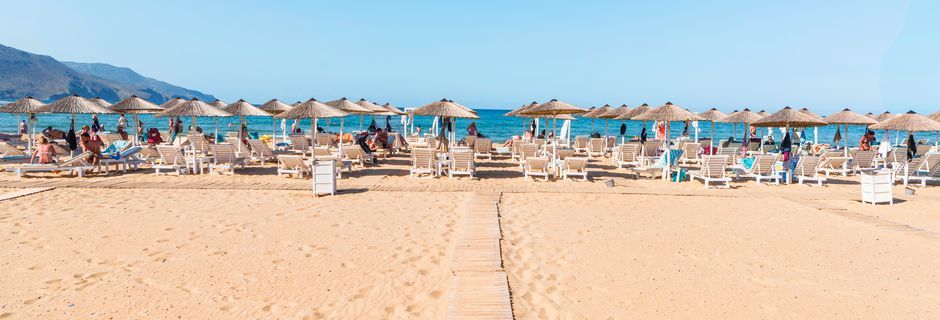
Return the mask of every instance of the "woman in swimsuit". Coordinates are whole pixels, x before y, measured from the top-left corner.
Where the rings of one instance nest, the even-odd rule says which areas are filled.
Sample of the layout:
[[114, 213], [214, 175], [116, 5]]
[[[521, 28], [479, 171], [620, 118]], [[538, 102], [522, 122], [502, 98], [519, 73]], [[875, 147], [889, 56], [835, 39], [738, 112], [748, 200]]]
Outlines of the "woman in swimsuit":
[[35, 163], [36, 158], [38, 157], [38, 164], [49, 164], [55, 162], [55, 158], [56, 154], [54, 147], [48, 140], [45, 136], [39, 137], [39, 144], [33, 154], [30, 160], [30, 163]]

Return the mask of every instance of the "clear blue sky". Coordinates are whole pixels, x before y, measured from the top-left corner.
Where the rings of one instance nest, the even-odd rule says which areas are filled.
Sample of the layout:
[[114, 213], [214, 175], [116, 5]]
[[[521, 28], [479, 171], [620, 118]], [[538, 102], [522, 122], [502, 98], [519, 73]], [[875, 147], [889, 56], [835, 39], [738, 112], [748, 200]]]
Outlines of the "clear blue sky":
[[512, 108], [533, 100], [557, 98], [582, 106], [625, 103], [632, 106], [645, 102], [658, 105], [668, 100], [696, 110], [714, 106], [724, 109], [747, 107], [774, 110], [786, 105], [807, 107], [825, 114], [844, 107], [866, 112], [915, 110], [928, 113], [940, 108], [940, 1], [694, 1], [653, 3], [649, 1], [338, 1], [310, 3], [291, 1], [5, 1], [0, 27], [0, 43], [63, 60], [106, 63], [130, 67], [142, 74], [216, 95], [226, 101], [242, 98], [258, 103], [274, 97], [287, 101], [362, 97], [407, 108], [447, 97], [477, 108]]

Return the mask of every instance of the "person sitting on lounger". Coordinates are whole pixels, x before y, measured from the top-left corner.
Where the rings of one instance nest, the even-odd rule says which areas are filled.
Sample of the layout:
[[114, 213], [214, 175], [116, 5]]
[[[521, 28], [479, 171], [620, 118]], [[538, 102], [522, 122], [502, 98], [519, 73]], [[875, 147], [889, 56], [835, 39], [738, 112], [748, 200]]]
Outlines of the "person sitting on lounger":
[[45, 136], [39, 137], [39, 144], [36, 148], [30, 159], [30, 163], [36, 163], [37, 158], [38, 156], [38, 164], [49, 164], [55, 162], [55, 158], [56, 154], [54, 147]]
[[81, 133], [81, 145], [84, 152], [91, 152], [86, 159], [86, 163], [93, 165], [97, 165], [100, 160], [101, 156], [101, 140], [96, 137], [96, 139], [92, 139], [92, 135], [96, 135], [96, 133]]

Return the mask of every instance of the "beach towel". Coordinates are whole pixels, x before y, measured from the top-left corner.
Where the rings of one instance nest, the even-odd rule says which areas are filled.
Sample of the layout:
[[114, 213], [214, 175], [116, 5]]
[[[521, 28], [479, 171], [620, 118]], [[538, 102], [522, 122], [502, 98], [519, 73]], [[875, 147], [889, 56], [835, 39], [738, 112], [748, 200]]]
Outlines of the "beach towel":
[[841, 135], [840, 130], [841, 129], [837, 127], [837, 130], [833, 138], [833, 145], [838, 145], [842, 138]]
[[70, 128], [66, 136], [66, 141], [68, 146], [70, 150], [74, 150], [73, 151], [77, 149], [77, 138], [74, 129], [74, 120], [71, 124]]

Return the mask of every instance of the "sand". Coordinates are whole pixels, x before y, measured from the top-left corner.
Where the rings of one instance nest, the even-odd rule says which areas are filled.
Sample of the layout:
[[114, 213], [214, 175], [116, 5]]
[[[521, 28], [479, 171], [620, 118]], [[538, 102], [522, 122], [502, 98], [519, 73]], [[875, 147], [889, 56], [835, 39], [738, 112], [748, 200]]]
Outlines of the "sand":
[[503, 256], [513, 292], [513, 309], [518, 319], [584, 318], [589, 319], [753, 319], [766, 318], [901, 319], [936, 318], [940, 313], [940, 250], [937, 241], [857, 222], [785, 199], [770, 197], [725, 199], [703, 196], [594, 195], [557, 194], [504, 194], [501, 206], [504, 240]]
[[314, 199], [303, 192], [278, 191], [130, 190], [59, 189], [3, 203], [0, 212], [0, 265], [6, 275], [0, 279], [3, 317], [20, 319], [137, 318], [219, 319], [224, 318], [312, 319], [325, 318], [442, 318], [446, 310], [445, 294], [452, 276], [449, 270], [455, 221], [462, 194], [375, 193]]
[[753, 318], [932, 319], [940, 316], [940, 187], [915, 188], [917, 195], [906, 195], [902, 186], [895, 186], [895, 206], [860, 204], [858, 177], [833, 177], [827, 186], [755, 186], [753, 181], [734, 182], [731, 190], [705, 190], [700, 182], [678, 183], [633, 178], [622, 171], [611, 170], [608, 160], [591, 162], [593, 181], [524, 181], [517, 165], [504, 160], [478, 162], [478, 179], [409, 179], [406, 157], [395, 157], [376, 167], [359, 168], [339, 182], [340, 196], [313, 198], [309, 193], [309, 180], [275, 177], [273, 166], [251, 166], [235, 175], [155, 176], [149, 170], [108, 177], [77, 178], [45, 173], [18, 181], [10, 172], [0, 172], [0, 193], [28, 187], [54, 186], [58, 189], [0, 202], [0, 270], [0, 319], [149, 318], [217, 319], [242, 318], [285, 319], [442, 319], [452, 296], [454, 246], [471, 191], [499, 192], [503, 266], [508, 275], [514, 316], [519, 319], [620, 319]]

